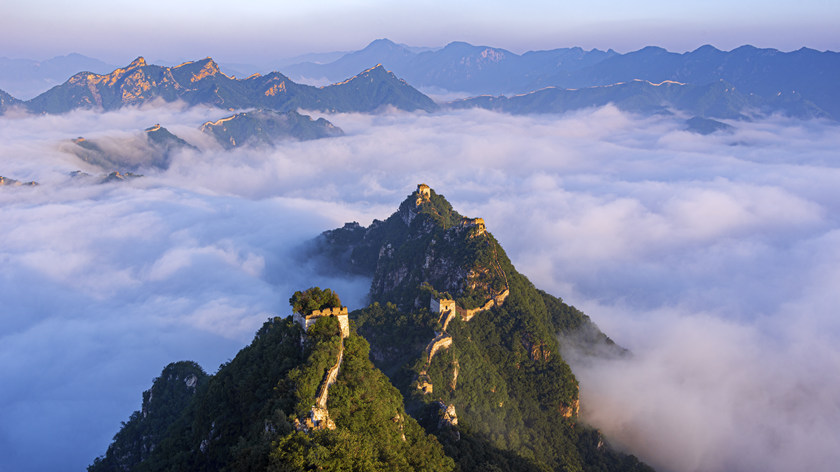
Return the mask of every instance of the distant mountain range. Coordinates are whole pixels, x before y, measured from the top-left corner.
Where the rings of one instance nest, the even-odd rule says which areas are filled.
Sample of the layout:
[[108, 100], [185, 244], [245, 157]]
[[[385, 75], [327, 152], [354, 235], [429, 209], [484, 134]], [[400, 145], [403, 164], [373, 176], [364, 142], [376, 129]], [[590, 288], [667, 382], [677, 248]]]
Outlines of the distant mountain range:
[[[134, 135], [119, 137], [105, 137], [97, 139], [87, 139], [80, 137], [67, 141], [60, 149], [106, 171], [115, 171], [117, 175], [128, 174], [145, 169], [167, 169], [175, 153], [186, 149], [201, 150], [158, 124]], [[342, 130], [323, 118], [313, 120], [310, 116], [291, 111], [283, 113], [267, 110], [256, 110], [236, 114], [205, 123], [199, 128], [226, 149], [260, 145], [273, 145], [282, 140], [310, 140], [344, 135]]]
[[[347, 53], [329, 63], [305, 62], [284, 67], [288, 76], [277, 72], [238, 79], [222, 73], [217, 63], [209, 58], [168, 67], [147, 64], [142, 57], [107, 74], [83, 72], [26, 102], [0, 91], [0, 114], [16, 106], [35, 113], [61, 113], [81, 108], [108, 110], [158, 101], [210, 105], [230, 110], [262, 109], [283, 112], [300, 109], [333, 112], [371, 112], [389, 107], [410, 111], [434, 111], [441, 106], [456, 108], [485, 108], [510, 113], [560, 113], [612, 103], [624, 110], [646, 114], [679, 111], [690, 116], [721, 119], [744, 119], [777, 113], [794, 117], [840, 119], [840, 53], [805, 49], [789, 52], [745, 46], [726, 52], [707, 45], [682, 55], [651, 46], [628, 54], [593, 49], [567, 48], [518, 54], [502, 49], [456, 42], [436, 50], [413, 48], [381, 38], [359, 51]], [[411, 85], [436, 91], [458, 91], [481, 96], [438, 104]], [[334, 81], [332, 85], [316, 87], [295, 82], [289, 76]]]
[[221, 72], [218, 65], [210, 58], [170, 67], [150, 65], [141, 56], [126, 67], [118, 69], [106, 75], [84, 72], [77, 73], [65, 82], [25, 102], [17, 102], [5, 93], [0, 113], [17, 104], [34, 113], [62, 113], [77, 109], [115, 110], [125, 106], [146, 104], [155, 101], [171, 102], [179, 99], [191, 105], [204, 104], [232, 110], [239, 109], [260, 108], [281, 111], [303, 109], [336, 112], [371, 112], [384, 107], [392, 107], [409, 111], [420, 110], [432, 111], [438, 107], [432, 100], [380, 66], [370, 68], [342, 82], [326, 87], [319, 87], [297, 84], [278, 72], [263, 75], [255, 74], [245, 79], [235, 79]]
[[97, 59], [74, 53], [41, 61], [26, 59], [15, 59], [0, 57], [0, 88], [19, 98], [28, 99], [33, 97], [52, 87], [63, 83], [68, 77], [82, 70], [105, 74], [115, 69], [115, 66]]
[[589, 107], [599, 107], [612, 103], [623, 110], [647, 115], [671, 113], [670, 109], [677, 109], [696, 116], [738, 120], [749, 119], [756, 114], [768, 115], [779, 111], [789, 116], [801, 118], [831, 118], [830, 114], [797, 93], [787, 93], [767, 98], [752, 94], [744, 94], [730, 83], [719, 81], [704, 85], [694, 85], [668, 81], [657, 83], [639, 80], [617, 84], [576, 89], [549, 87], [532, 92], [509, 97], [488, 95], [453, 101], [447, 105], [453, 108], [482, 108], [514, 114], [561, 113]]
[[483, 46], [476, 46], [463, 42], [453, 42], [441, 49], [418, 52], [406, 46], [394, 43], [387, 39], [380, 39], [372, 42], [362, 50], [348, 53], [333, 62], [321, 63], [305, 62], [284, 67], [284, 71], [291, 77], [325, 78], [330, 81], [338, 80], [374, 63], [380, 63], [416, 87], [480, 94], [516, 93], [530, 91], [552, 84], [540, 79], [562, 71], [573, 71], [593, 65], [619, 54], [611, 50], [605, 52], [595, 49], [586, 52], [580, 48], [568, 48], [531, 52], [519, 55], [503, 49]]
[[[518, 94], [531, 92], [547, 87], [562, 89], [580, 89], [626, 83], [639, 80], [657, 84], [670, 80], [700, 88], [724, 81], [745, 97], [758, 96], [754, 101], [764, 107], [780, 107], [783, 112], [793, 109], [814, 108], [837, 120], [840, 116], [840, 53], [828, 51], [822, 52], [805, 48], [789, 52], [745, 46], [726, 52], [707, 45], [687, 53], [673, 53], [657, 47], [649, 47], [625, 54], [594, 49], [568, 48], [529, 52], [519, 55], [503, 49], [458, 42], [451, 43], [442, 49], [418, 53], [384, 38], [372, 42], [362, 50], [349, 53], [332, 62], [323, 64], [307, 63], [285, 66], [284, 71], [291, 77], [325, 78], [335, 80], [361, 68], [362, 64], [380, 63], [414, 86], [433, 90], [463, 92], [474, 95], [489, 94]], [[571, 107], [563, 106], [551, 111], [562, 111]], [[604, 97], [602, 92], [587, 92]]]

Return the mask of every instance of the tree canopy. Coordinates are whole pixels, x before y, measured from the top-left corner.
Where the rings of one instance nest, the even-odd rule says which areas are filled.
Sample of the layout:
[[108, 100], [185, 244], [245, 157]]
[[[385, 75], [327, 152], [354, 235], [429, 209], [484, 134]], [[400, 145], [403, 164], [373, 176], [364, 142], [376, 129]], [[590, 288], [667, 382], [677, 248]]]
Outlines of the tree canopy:
[[309, 314], [316, 310], [322, 310], [326, 308], [332, 308], [341, 307], [341, 302], [338, 295], [328, 288], [324, 290], [318, 287], [312, 287], [303, 291], [296, 291], [289, 301], [294, 311], [303, 314]]

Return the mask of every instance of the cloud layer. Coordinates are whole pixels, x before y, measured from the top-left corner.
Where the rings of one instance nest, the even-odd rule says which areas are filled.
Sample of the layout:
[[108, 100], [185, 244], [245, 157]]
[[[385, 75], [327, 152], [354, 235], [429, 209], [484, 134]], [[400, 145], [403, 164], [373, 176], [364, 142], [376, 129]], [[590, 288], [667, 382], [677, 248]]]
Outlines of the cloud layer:
[[[146, 177], [126, 183], [97, 185], [74, 181], [66, 174], [75, 169], [97, 172], [59, 149], [61, 139], [128, 133], [159, 123], [187, 140], [198, 139], [197, 125], [220, 116], [218, 110], [171, 107], [128, 110], [103, 115], [81, 112], [61, 116], [4, 118], [0, 133], [0, 175], [43, 183], [36, 188], [0, 188], [0, 298], [4, 305], [0, 347], [0, 403], [0, 469], [39, 470], [68, 466], [78, 470], [103, 451], [120, 424], [140, 404], [140, 393], [169, 361], [193, 358], [211, 372], [244, 345], [268, 315], [287, 314], [290, 292], [313, 285], [333, 286], [351, 306], [360, 306], [367, 281], [320, 276], [294, 257], [294, 248], [320, 232], [355, 219], [363, 224], [389, 215], [418, 182], [427, 182], [465, 215], [482, 216], [514, 262], [535, 284], [584, 309], [613, 339], [635, 351], [635, 357], [618, 363], [576, 358], [574, 368], [581, 381], [584, 419], [603, 430], [613, 442], [665, 470], [786, 470], [800, 465], [817, 470], [839, 458], [831, 449], [840, 421], [840, 383], [833, 374], [840, 366], [840, 324], [835, 317], [840, 281], [840, 167], [834, 157], [840, 138], [834, 125], [778, 119], [737, 124], [735, 135], [699, 136], [683, 131], [681, 120], [671, 117], [638, 118], [608, 107], [562, 116], [515, 117], [478, 110], [436, 114], [331, 115], [327, 118], [347, 132], [345, 137], [226, 152], [184, 152], [174, 157], [169, 171], [145, 171]], [[36, 454], [46, 443], [56, 449], [50, 458]]]

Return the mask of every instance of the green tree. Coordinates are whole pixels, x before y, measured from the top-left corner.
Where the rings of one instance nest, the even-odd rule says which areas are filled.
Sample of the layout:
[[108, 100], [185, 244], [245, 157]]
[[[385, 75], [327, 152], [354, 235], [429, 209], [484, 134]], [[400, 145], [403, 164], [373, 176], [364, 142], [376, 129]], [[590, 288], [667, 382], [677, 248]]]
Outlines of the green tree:
[[304, 314], [308, 314], [316, 310], [321, 310], [327, 308], [341, 307], [341, 301], [337, 294], [328, 288], [323, 290], [318, 287], [312, 287], [306, 290], [295, 292], [289, 301], [295, 312]]

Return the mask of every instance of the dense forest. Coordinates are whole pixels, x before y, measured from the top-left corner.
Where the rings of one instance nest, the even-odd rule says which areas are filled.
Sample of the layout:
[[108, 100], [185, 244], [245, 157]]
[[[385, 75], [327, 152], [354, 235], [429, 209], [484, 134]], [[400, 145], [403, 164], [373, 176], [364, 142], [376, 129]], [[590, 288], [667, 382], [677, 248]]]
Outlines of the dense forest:
[[[601, 434], [579, 422], [579, 390], [576, 378], [561, 354], [561, 339], [573, 339], [583, 347], [618, 356], [625, 355], [585, 314], [533, 286], [513, 265], [481, 219], [468, 219], [455, 212], [444, 197], [421, 184], [386, 221], [374, 221], [368, 229], [354, 223], [322, 234], [311, 247], [309, 255], [350, 272], [371, 276], [370, 305], [350, 313], [352, 331], [345, 339], [335, 316], [322, 316], [306, 331], [290, 317], [268, 319], [252, 343], [210, 377], [193, 363], [170, 364], [144, 395], [143, 410], [132, 414], [106, 453], [89, 467], [90, 471], [123, 470], [149, 471], [166, 470], [402, 470], [645, 471], [652, 470], [634, 457], [613, 450]], [[341, 305], [337, 293], [315, 287], [295, 293], [289, 302], [299, 314]]]

